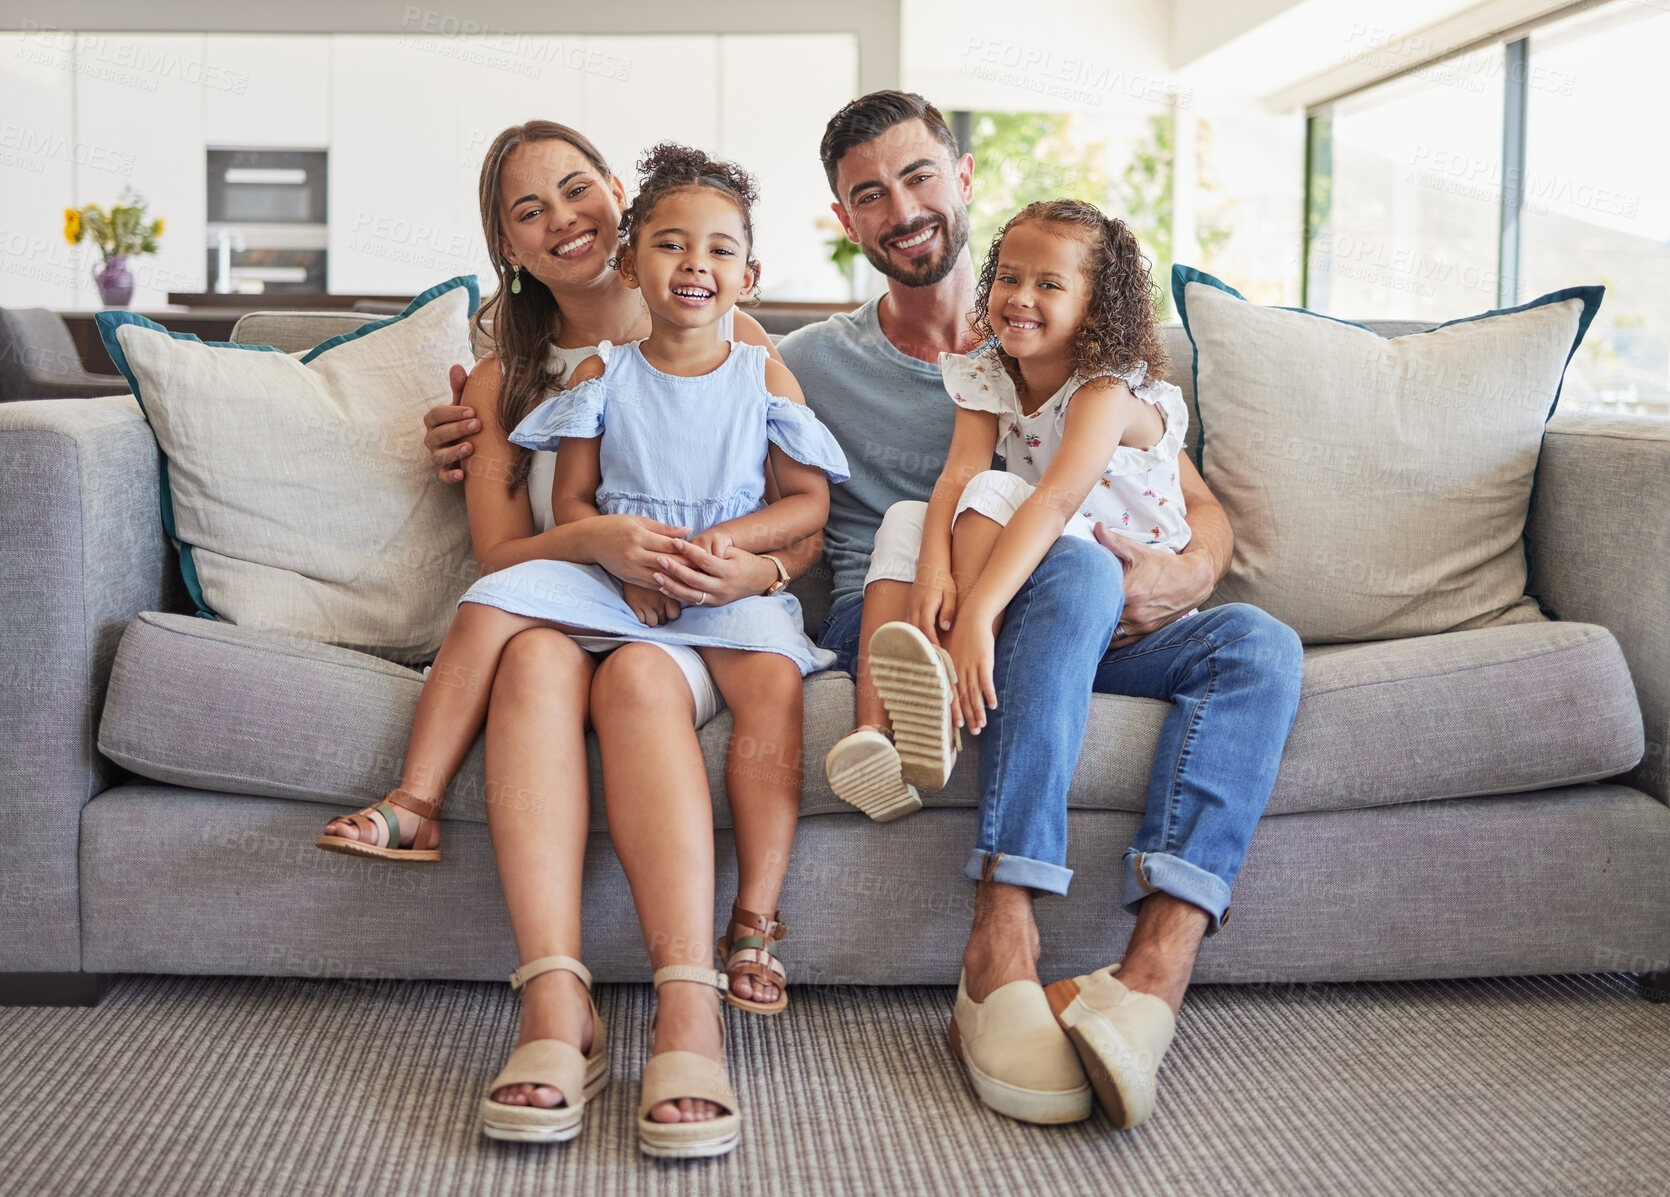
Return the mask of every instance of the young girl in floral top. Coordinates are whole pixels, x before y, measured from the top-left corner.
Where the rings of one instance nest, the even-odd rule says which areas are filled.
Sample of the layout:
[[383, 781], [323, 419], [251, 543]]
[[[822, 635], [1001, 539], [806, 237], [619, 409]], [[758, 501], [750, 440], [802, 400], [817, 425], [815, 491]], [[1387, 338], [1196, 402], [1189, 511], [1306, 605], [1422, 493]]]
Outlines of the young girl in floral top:
[[[921, 805], [912, 787], [941, 789], [954, 765], [960, 725], [978, 732], [999, 700], [992, 672], [996, 634], [1009, 602], [1060, 536], [1092, 538], [1094, 525], [1176, 553], [1190, 537], [1176, 463], [1188, 423], [1181, 390], [1153, 377], [1169, 365], [1157, 331], [1148, 265], [1130, 228], [1085, 202], [1058, 200], [1032, 204], [1009, 221], [995, 240], [979, 281], [972, 326], [992, 340], [972, 357], [943, 353], [939, 362], [947, 390], [959, 408], [950, 449], [924, 521], [909, 622], [884, 623], [869, 644], [869, 667], [893, 723], [892, 732], [864, 726], [832, 748], [825, 765], [836, 794], [876, 817], [893, 818]], [[1005, 469], [990, 469], [995, 453]]]

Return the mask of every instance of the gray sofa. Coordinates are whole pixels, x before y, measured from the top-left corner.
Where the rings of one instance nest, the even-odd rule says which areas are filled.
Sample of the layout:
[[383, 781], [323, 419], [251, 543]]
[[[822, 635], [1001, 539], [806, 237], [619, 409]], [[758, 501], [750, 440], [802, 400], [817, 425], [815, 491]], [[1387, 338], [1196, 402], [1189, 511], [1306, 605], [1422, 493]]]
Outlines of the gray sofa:
[[[480, 744], [450, 794], [440, 866], [388, 865], [323, 853], [311, 841], [331, 814], [366, 803], [396, 781], [420, 680], [411, 670], [351, 651], [267, 635], [189, 616], [159, 517], [157, 446], [131, 397], [0, 405], [0, 595], [12, 625], [0, 654], [0, 987], [15, 1000], [72, 1000], [93, 991], [95, 975], [129, 972], [501, 979], [516, 964], [484, 819]], [[1670, 421], [1562, 414], [1550, 423], [1533, 508], [1534, 592], [1559, 621], [1308, 651], [1302, 702], [1273, 798], [1237, 888], [1233, 919], [1200, 953], [1200, 981], [1258, 983], [1664, 969], [1670, 953], [1670, 782], [1664, 760], [1670, 706]], [[852, 717], [850, 679], [825, 673], [807, 681], [805, 810], [783, 903], [794, 980], [824, 983], [955, 982], [972, 892], [960, 873], [976, 831], [972, 762], [918, 816], [881, 826], [847, 810], [828, 790], [818, 762]], [[1047, 973], [1068, 975], [1112, 960], [1129, 929], [1120, 905], [1120, 856], [1138, 825], [1162, 704], [1098, 695], [1070, 796], [1072, 894], [1038, 903]], [[586, 882], [584, 955], [603, 981], [647, 978], [647, 963], [625, 884], [595, 806]], [[298, 349], [363, 316], [247, 318], [238, 338]], [[720, 903], [735, 882], [720, 765], [729, 716], [703, 730], [720, 846]], [[822, 608], [818, 577], [797, 586], [811, 612]], [[1188, 363], [1188, 342], [1168, 328], [1173, 360]]]

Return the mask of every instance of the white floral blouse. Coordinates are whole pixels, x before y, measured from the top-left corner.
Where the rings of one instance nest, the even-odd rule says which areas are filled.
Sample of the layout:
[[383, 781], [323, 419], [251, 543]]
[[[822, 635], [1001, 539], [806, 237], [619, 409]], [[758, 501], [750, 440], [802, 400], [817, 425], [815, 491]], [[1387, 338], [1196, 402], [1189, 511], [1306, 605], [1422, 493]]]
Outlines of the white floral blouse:
[[946, 391], [960, 407], [998, 415], [998, 452], [1007, 470], [1036, 487], [1063, 438], [1068, 406], [1073, 394], [1094, 377], [1107, 376], [1123, 379], [1137, 398], [1158, 408], [1166, 425], [1163, 437], [1150, 448], [1117, 447], [1099, 481], [1079, 506], [1084, 517], [1148, 545], [1179, 553], [1191, 539], [1176, 463], [1187, 430], [1188, 414], [1181, 390], [1169, 382], [1149, 379], [1145, 362], [1124, 373], [1072, 377], [1030, 416], [1023, 412], [1014, 386], [993, 349], [970, 356], [942, 353], [939, 362]]

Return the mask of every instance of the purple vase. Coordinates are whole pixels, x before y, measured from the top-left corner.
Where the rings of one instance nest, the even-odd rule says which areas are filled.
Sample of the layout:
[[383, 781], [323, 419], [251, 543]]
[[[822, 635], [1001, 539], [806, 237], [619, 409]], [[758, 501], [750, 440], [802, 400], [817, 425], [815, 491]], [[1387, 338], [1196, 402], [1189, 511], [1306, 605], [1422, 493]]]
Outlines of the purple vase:
[[131, 300], [134, 288], [134, 279], [128, 270], [125, 256], [117, 255], [104, 260], [94, 271], [93, 276], [103, 303], [108, 307], [125, 307]]

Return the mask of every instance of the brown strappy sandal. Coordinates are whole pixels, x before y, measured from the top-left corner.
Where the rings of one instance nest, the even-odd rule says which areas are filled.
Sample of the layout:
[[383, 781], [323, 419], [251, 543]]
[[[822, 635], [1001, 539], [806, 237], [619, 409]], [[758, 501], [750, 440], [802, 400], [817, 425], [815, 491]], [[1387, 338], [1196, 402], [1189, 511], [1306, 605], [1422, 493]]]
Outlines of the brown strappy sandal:
[[[382, 800], [351, 815], [335, 817], [331, 822], [348, 822], [361, 834], [362, 839], [354, 840], [323, 833], [315, 839], [316, 847], [343, 854], [387, 860], [416, 862], [437, 862], [441, 861], [439, 819], [440, 803], [419, 797], [401, 790], [394, 790]], [[395, 809], [394, 802], [419, 816], [419, 824], [411, 846], [401, 847], [401, 812]]]
[[[735, 1007], [755, 1013], [770, 1015], [781, 1013], [788, 1004], [786, 972], [776, 945], [786, 937], [787, 928], [780, 918], [780, 912], [775, 912], [769, 917], [743, 908], [733, 902], [731, 923], [756, 930], [760, 933], [740, 936], [732, 942], [728, 934], [717, 941], [718, 952], [731, 987], [726, 993], [725, 1000]], [[768, 1003], [741, 998], [733, 988], [738, 976], [775, 984], [779, 990], [778, 999]]]

